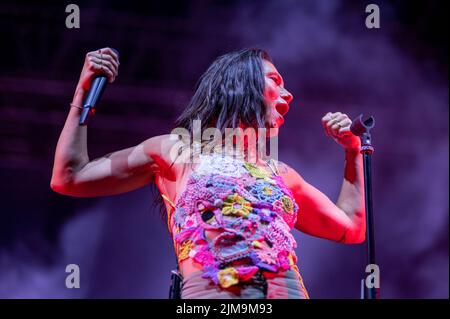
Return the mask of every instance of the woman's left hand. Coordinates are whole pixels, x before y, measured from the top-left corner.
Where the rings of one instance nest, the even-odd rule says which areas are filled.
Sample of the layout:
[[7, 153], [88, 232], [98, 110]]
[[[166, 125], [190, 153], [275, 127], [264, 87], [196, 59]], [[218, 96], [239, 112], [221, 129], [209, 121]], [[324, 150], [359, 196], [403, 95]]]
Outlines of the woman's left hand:
[[361, 142], [359, 137], [355, 135], [350, 131], [350, 127], [352, 123], [350, 119], [347, 115], [340, 112], [328, 112], [322, 119], [322, 124], [327, 135], [331, 137], [340, 145], [346, 149], [359, 149]]

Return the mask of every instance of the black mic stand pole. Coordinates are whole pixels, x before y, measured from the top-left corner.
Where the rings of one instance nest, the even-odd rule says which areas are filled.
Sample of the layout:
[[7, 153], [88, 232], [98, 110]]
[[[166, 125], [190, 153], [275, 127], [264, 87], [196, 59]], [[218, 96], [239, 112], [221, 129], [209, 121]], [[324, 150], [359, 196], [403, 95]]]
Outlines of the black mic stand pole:
[[[363, 115], [362, 114], [354, 120], [350, 128], [353, 134], [360, 137], [361, 141], [361, 147], [360, 152], [363, 157], [364, 185], [365, 195], [366, 217], [366, 229], [367, 251], [367, 259], [368, 265], [376, 265], [375, 258], [375, 247], [374, 230], [373, 213], [372, 190], [371, 156], [374, 151], [374, 149], [371, 143], [371, 139], [370, 130], [375, 126], [375, 120], [371, 115], [367, 120], [362, 120]], [[365, 283], [365, 279], [362, 279], [361, 285], [362, 293], [362, 298], [367, 299], [378, 299], [376, 287], [369, 288]]]

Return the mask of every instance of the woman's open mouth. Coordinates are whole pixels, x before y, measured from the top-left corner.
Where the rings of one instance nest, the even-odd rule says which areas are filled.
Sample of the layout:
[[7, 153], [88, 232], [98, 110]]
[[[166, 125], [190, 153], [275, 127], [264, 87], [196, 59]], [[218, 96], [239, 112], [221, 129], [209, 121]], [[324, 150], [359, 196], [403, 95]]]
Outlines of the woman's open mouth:
[[287, 114], [287, 113], [289, 110], [289, 104], [285, 102], [283, 103], [279, 103], [275, 105], [275, 108], [277, 111], [281, 116], [282, 117]]

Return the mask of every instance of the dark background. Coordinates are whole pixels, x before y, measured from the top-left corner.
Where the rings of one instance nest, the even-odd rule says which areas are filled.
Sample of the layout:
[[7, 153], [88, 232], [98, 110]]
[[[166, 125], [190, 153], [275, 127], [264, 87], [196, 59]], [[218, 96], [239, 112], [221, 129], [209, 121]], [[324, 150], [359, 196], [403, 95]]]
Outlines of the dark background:
[[[0, 65], [0, 191], [1, 197], [0, 226], [0, 298], [164, 298], [168, 295], [170, 271], [175, 263], [169, 235], [154, 203], [155, 194], [152, 186], [117, 196], [87, 199], [72, 198], [53, 193], [49, 187], [56, 143], [65, 120], [86, 52], [107, 46], [117, 48], [121, 54], [120, 74], [115, 83], [108, 87], [89, 130], [88, 137], [90, 159], [134, 145], [152, 136], [168, 133], [174, 120], [188, 102], [198, 78], [218, 55], [237, 49], [256, 46], [268, 50], [295, 99], [280, 135], [280, 159], [290, 164], [309, 182], [336, 201], [342, 183], [344, 156], [342, 149], [324, 134], [319, 120], [327, 112], [341, 111], [353, 118], [362, 113], [375, 116], [373, 172], [373, 186], [378, 265], [381, 270], [381, 293], [383, 298], [448, 298], [448, 22], [445, 1], [198, 1], [118, 2], [98, 1], [76, 1], [81, 11], [81, 29], [65, 28], [65, 1], [1, 1], [0, 6], [0, 37], [2, 43]], [[299, 268], [312, 298], [358, 298], [360, 281], [364, 274], [365, 246], [337, 244], [295, 232], [298, 243]], [[65, 266], [73, 262], [81, 267], [81, 289], [65, 288]], [[381, 13], [381, 29], [367, 29], [365, 8], [368, 3], [378, 3]]]

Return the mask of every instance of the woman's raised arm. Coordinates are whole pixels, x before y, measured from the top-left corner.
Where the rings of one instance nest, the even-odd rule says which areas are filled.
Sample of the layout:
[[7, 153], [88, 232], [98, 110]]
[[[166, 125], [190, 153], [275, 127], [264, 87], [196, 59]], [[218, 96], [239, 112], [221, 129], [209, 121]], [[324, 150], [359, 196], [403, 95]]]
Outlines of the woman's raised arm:
[[327, 134], [345, 149], [344, 178], [338, 200], [335, 204], [323, 193], [308, 183], [294, 170], [286, 165], [285, 181], [292, 190], [300, 206], [296, 228], [311, 235], [345, 243], [362, 243], [365, 239], [365, 214], [364, 191], [363, 168], [361, 155], [359, 153], [360, 139], [351, 133], [350, 128], [352, 122], [347, 115], [339, 112], [333, 113], [329, 112], [322, 119], [322, 123]]
[[105, 75], [110, 83], [114, 81], [118, 73], [119, 60], [115, 52], [109, 48], [104, 48], [99, 50], [87, 53], [72, 103], [76, 107], [71, 107], [57, 144], [50, 186], [56, 192], [66, 195], [80, 197], [89, 197], [113, 195], [130, 191], [143, 186], [152, 181], [159, 168], [164, 165], [163, 147], [167, 147], [168, 134], [150, 138], [136, 146], [114, 152], [90, 161], [87, 148], [87, 127], [78, 125], [81, 110], [81, 106], [86, 92], [89, 90], [92, 79], [97, 75]]

